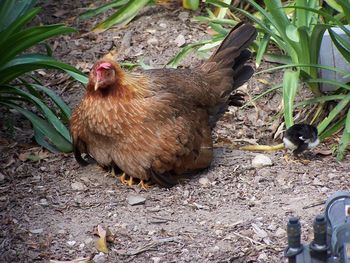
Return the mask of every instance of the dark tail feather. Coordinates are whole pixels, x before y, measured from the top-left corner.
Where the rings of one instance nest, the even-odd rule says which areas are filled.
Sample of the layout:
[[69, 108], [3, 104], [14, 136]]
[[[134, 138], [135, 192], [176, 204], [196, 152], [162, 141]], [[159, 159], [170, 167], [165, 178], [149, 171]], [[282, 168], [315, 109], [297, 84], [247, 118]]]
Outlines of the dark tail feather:
[[242, 64], [243, 65], [250, 56], [250, 52], [245, 49], [255, 40], [257, 33], [256, 29], [252, 25], [248, 24], [239, 23], [232, 29], [223, 41], [219, 47], [212, 55], [208, 60], [208, 61], [203, 64], [202, 68], [209, 73], [223, 68], [233, 68], [235, 71], [235, 68]]
[[87, 160], [86, 160], [82, 157], [82, 153], [80, 150], [80, 149], [84, 149], [84, 152], [86, 152], [86, 146], [83, 142], [79, 140], [77, 141], [73, 140], [73, 150], [76, 161], [82, 166], [86, 166], [95, 162], [93, 158], [89, 155], [87, 154], [86, 156]]

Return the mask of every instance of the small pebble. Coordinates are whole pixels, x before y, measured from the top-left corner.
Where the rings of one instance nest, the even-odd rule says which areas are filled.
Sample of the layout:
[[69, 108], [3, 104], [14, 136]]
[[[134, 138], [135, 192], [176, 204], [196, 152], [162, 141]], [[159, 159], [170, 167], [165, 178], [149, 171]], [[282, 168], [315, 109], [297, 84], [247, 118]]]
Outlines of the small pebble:
[[151, 258], [153, 261], [153, 263], [160, 263], [161, 262], [161, 258], [159, 257], [153, 257]]
[[267, 156], [263, 154], [257, 154], [252, 161], [252, 166], [255, 168], [261, 168], [267, 166], [272, 166], [273, 164], [271, 159]]
[[56, 232], [61, 235], [66, 235], [67, 233], [67, 231], [63, 229], [61, 229]]
[[167, 29], [167, 24], [165, 23], [159, 23], [159, 25], [160, 27], [165, 29], [166, 27]]
[[72, 246], [71, 247], [75, 245], [76, 243], [76, 241], [72, 240], [74, 241], [67, 241], [68, 246]]
[[181, 34], [180, 33], [174, 41], [178, 47], [179, 47], [183, 46], [186, 42], [185, 37]]
[[287, 236], [286, 232], [287, 231], [281, 228], [278, 228], [275, 233], [275, 236], [278, 237], [283, 238], [281, 237], [286, 237]]
[[40, 199], [39, 204], [40, 202], [40, 205], [44, 206], [48, 206], [49, 204], [47, 200], [48, 199], [42, 198], [44, 199]]
[[199, 182], [202, 186], [206, 187], [210, 185], [210, 182], [208, 178], [207, 177], [203, 177], [199, 179]]
[[82, 191], [86, 189], [86, 187], [83, 183], [79, 182], [75, 182], [71, 184], [71, 188], [74, 190], [78, 191]]
[[100, 253], [94, 256], [93, 258], [93, 262], [96, 263], [105, 263], [106, 261], [106, 257], [104, 253], [102, 252], [100, 252]]
[[39, 229], [28, 230], [31, 232], [29, 233], [35, 234], [39, 234], [43, 233], [43, 228], [39, 228]]

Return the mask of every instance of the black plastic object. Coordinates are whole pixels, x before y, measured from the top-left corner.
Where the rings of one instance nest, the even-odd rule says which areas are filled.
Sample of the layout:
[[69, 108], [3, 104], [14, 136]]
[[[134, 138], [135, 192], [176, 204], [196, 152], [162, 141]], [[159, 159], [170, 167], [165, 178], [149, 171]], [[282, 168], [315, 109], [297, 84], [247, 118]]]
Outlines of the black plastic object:
[[290, 218], [287, 225], [288, 244], [284, 254], [289, 263], [350, 263], [350, 192], [337, 192], [329, 197], [326, 203], [325, 211], [324, 215], [317, 215], [313, 223], [314, 237], [312, 242], [308, 245], [301, 244], [301, 226], [298, 218], [294, 217]]

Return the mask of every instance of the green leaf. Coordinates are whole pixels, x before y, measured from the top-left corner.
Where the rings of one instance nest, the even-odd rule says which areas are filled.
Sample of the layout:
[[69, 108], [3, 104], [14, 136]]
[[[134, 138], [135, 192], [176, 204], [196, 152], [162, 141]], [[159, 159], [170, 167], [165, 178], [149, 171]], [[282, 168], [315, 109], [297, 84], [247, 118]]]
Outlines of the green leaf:
[[286, 27], [286, 34], [290, 40], [294, 41], [295, 42], [299, 42], [300, 40], [298, 29], [298, 28], [291, 24]]
[[200, 46], [204, 45], [205, 44], [212, 43], [214, 40], [214, 38], [208, 40], [200, 41], [196, 43], [188, 45], [181, 49], [182, 50], [168, 62], [167, 65], [168, 68], [177, 68], [183, 58], [191, 52], [193, 51]]
[[199, 7], [199, 0], [183, 0], [182, 3], [183, 3], [183, 7], [186, 9], [194, 10], [194, 11], [198, 9]]
[[[341, 36], [336, 33], [331, 29], [329, 29], [329, 33], [334, 44], [336, 46], [338, 50], [349, 63], [350, 63], [350, 42]], [[350, 35], [349, 36], [350, 38]]]
[[335, 134], [344, 127], [345, 122], [346, 118], [344, 117], [342, 118], [334, 124], [333, 125], [329, 125], [332, 127], [328, 127], [325, 131], [321, 133], [319, 137], [321, 142], [322, 141], [324, 140], [324, 139], [329, 137]]
[[37, 0], [1, 0], [0, 3], [0, 32], [4, 30], [6, 28], [17, 19], [22, 16], [35, 5], [36, 1]]
[[[6, 26], [2, 32], [1, 31], [1, 36], [0, 43], [2, 43], [7, 40], [9, 36], [10, 36], [14, 33], [21, 30], [25, 25], [26, 24], [30, 21], [40, 12], [40, 8], [34, 8], [22, 16], [19, 17], [12, 23], [7, 27]], [[0, 28], [2, 24], [3, 25], [1, 21], [0, 23]]]
[[349, 145], [350, 141], [350, 110], [348, 110], [346, 119], [345, 123], [345, 127], [343, 133], [339, 146], [338, 150], [337, 157], [336, 156], [337, 161], [341, 161], [344, 158], [347, 147]]
[[[28, 48], [45, 40], [51, 37], [58, 35], [75, 32], [77, 31], [72, 28], [66, 27], [63, 25], [49, 25], [45, 26], [41, 26], [29, 28], [26, 29], [11, 35], [8, 39], [0, 44], [0, 51], [4, 52], [0, 58], [0, 66], [8, 62], [12, 59], [17, 55], [22, 52]], [[13, 44], [16, 43], [16, 45]]]
[[20, 113], [24, 115], [28, 120], [30, 120], [33, 126], [46, 136], [50, 143], [54, 144], [57, 149], [62, 152], [71, 152], [72, 150], [72, 144], [68, 141], [60, 134], [53, 128], [51, 124], [29, 111], [22, 108], [16, 104], [11, 102], [5, 102], [0, 100], [0, 104], [7, 106], [16, 110]]
[[72, 66], [56, 60], [53, 58], [45, 55], [37, 54], [26, 54], [18, 56], [2, 67], [0, 69], [0, 83], [7, 83], [16, 78], [27, 72], [29, 72], [38, 69], [47, 68], [60, 69], [66, 72], [70, 75], [75, 79], [85, 84], [89, 81], [85, 74], [80, 71]]
[[15, 87], [8, 86], [6, 87], [1, 87], [0, 92], [0, 94], [5, 94], [3, 93], [9, 94], [18, 95], [27, 100], [35, 104], [40, 111], [44, 114], [47, 119], [53, 126], [67, 141], [71, 140], [70, 134], [68, 130], [57, 117], [41, 100], [27, 92]]
[[328, 126], [337, 116], [349, 103], [350, 101], [350, 94], [345, 96], [344, 96], [342, 100], [338, 103], [334, 109], [332, 109], [328, 116], [318, 125], [318, 129], [319, 133], [322, 133]]
[[90, 9], [85, 12], [79, 15], [79, 19], [84, 20], [90, 18], [99, 14], [107, 11], [112, 8], [116, 8], [124, 5], [127, 4], [129, 0], [116, 0], [109, 2], [96, 8]]
[[71, 114], [71, 110], [67, 104], [53, 91], [50, 89], [44, 86], [36, 84], [30, 84], [31, 86], [44, 92], [59, 108], [64, 114], [66, 120], [67, 122], [70, 118]]
[[267, 49], [268, 44], [271, 36], [268, 34], [264, 34], [262, 39], [260, 41], [257, 52], [256, 57], [256, 67], [257, 69], [260, 65], [263, 57]]
[[93, 30], [94, 32], [99, 33], [104, 31], [108, 29], [114, 25], [119, 24], [125, 25], [133, 19], [143, 7], [147, 5], [150, 1], [151, 0], [131, 0], [121, 8], [107, 19], [95, 26]]
[[300, 71], [287, 70], [284, 72], [283, 83], [283, 95], [284, 115], [285, 123], [287, 128], [288, 128], [292, 126], [294, 122], [293, 115], [294, 102], [296, 93], [298, 88], [299, 72]]

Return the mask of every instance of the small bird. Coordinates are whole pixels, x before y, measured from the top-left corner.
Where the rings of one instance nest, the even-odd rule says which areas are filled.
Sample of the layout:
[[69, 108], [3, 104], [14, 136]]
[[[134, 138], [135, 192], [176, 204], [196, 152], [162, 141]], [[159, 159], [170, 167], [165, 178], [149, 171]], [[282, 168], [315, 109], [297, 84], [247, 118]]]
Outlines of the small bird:
[[75, 159], [82, 165], [87, 165], [88, 161], [81, 154], [92, 157], [101, 167], [117, 167], [125, 173], [120, 178], [123, 184], [133, 185], [136, 178], [141, 188], [147, 188], [147, 182], [151, 181], [161, 186], [170, 187], [178, 182], [178, 175], [186, 174], [208, 168], [213, 158], [213, 145], [211, 133], [213, 128], [218, 120], [225, 112], [229, 105], [240, 105], [242, 96], [238, 94], [230, 96], [234, 91], [251, 77], [254, 71], [251, 66], [245, 64], [250, 57], [250, 53], [247, 48], [256, 38], [257, 31], [252, 25], [240, 23], [229, 33], [220, 46], [207, 61], [192, 69], [160, 69], [144, 70], [138, 73], [125, 72], [115, 61], [105, 58], [97, 61], [90, 72], [86, 92], [80, 103], [73, 112], [70, 123]]
[[287, 130], [284, 135], [283, 140], [283, 141], [285, 148], [292, 150], [295, 155], [297, 155], [301, 153], [306, 150], [315, 148], [319, 143], [318, 134], [317, 128], [311, 125], [307, 124], [296, 124], [287, 129]]

